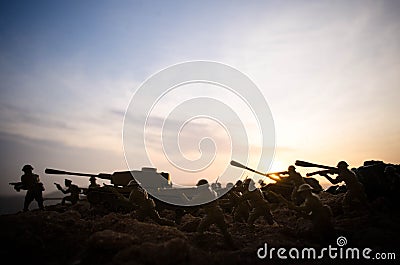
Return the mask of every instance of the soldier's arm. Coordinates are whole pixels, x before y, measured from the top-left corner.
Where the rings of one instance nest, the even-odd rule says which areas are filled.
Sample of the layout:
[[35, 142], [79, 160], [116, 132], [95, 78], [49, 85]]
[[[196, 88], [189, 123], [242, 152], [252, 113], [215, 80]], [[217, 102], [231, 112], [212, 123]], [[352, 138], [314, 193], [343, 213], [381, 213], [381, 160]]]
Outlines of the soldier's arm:
[[289, 179], [289, 176], [283, 176], [279, 175], [280, 180], [278, 181], [285, 181]]
[[250, 197], [250, 192], [245, 192], [237, 199], [241, 202], [248, 200]]
[[333, 171], [327, 171], [323, 173], [320, 173], [320, 175], [324, 177], [330, 182], [335, 185], [341, 182], [342, 181], [339, 177], [335, 178], [335, 179], [329, 176], [328, 174], [337, 174], [337, 172], [336, 172], [332, 170]]
[[294, 205], [293, 209], [297, 211], [302, 212], [308, 213], [312, 210], [310, 205], [306, 202], [301, 205], [299, 206]]
[[60, 184], [56, 183], [54, 183], [58, 190], [65, 194], [66, 193], [64, 189], [62, 188]]

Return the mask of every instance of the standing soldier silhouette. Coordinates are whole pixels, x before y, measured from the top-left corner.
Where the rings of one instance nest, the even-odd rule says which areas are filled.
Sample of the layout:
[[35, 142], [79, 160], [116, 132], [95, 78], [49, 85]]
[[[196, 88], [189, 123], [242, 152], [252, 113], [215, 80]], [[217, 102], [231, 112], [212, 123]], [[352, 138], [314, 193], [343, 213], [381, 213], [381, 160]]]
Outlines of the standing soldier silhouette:
[[24, 207], [23, 211], [25, 212], [29, 210], [29, 206], [32, 201], [35, 200], [37, 201], [39, 208], [39, 209], [44, 210], [43, 199], [42, 191], [44, 191], [44, 187], [42, 183], [41, 183], [38, 175], [33, 173], [33, 168], [32, 166], [28, 164], [23, 166], [22, 170], [24, 173], [21, 177], [21, 181], [23, 188], [27, 190], [27, 191], [24, 202]]

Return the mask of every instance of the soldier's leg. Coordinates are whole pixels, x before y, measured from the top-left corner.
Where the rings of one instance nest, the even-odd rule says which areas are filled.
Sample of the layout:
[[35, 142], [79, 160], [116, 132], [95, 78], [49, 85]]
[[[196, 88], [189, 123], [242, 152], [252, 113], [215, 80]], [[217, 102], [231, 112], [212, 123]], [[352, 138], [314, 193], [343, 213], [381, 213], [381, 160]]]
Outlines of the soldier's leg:
[[32, 191], [28, 190], [25, 197], [24, 202], [24, 207], [23, 211], [27, 211], [29, 210], [29, 206], [32, 201], [34, 200], [34, 196]]
[[232, 237], [227, 228], [227, 225], [224, 219], [224, 217], [222, 214], [219, 216], [215, 216], [214, 221], [215, 225], [219, 228], [224, 237], [225, 242], [231, 247], [235, 249], [236, 248], [233, 241]]
[[232, 213], [233, 217], [233, 221], [235, 222], [239, 222], [241, 221], [239, 213], [240, 212], [236, 209], [238, 208], [234, 208]]
[[36, 202], [37, 201], [39, 209], [44, 210], [44, 206], [43, 201], [44, 203], [42, 192], [38, 192], [35, 197]]
[[175, 224], [174, 222], [165, 218], [161, 218], [158, 212], [154, 209], [149, 209], [148, 211], [148, 215], [152, 220], [161, 225], [174, 226]]
[[255, 207], [250, 214], [248, 220], [248, 224], [253, 225], [256, 220], [265, 213], [258, 207]]
[[239, 208], [236, 208], [233, 213], [233, 220], [236, 222], [246, 222], [248, 217], [248, 215], [246, 219], [245, 213]]
[[197, 233], [198, 232], [202, 234], [205, 230], [209, 228], [209, 227], [212, 223], [213, 222], [212, 218], [208, 215], [206, 215], [201, 221], [197, 229]]
[[301, 205], [304, 201], [304, 198], [301, 197], [297, 191], [297, 187], [295, 186], [292, 191], [291, 198], [292, 202], [297, 205]]
[[264, 217], [268, 223], [269, 224], [271, 225], [274, 224], [274, 220], [271, 212], [269, 208], [267, 209], [265, 209], [264, 216]]
[[65, 205], [66, 200], [67, 201], [71, 202], [71, 196], [65, 196], [63, 199], [61, 204], [64, 205]]
[[147, 210], [142, 208], [143, 207], [140, 207], [135, 210], [135, 215], [134, 215], [137, 220], [141, 222], [144, 222], [146, 218], [148, 215], [148, 214]]
[[182, 219], [185, 214], [186, 214], [184, 210], [180, 208], [177, 208], [175, 211], [175, 222], [176, 224], [180, 224]]
[[292, 202], [297, 203], [297, 190], [296, 186], [294, 186], [291, 194], [291, 198]]
[[235, 211], [234, 216], [235, 223], [236, 222], [247, 222], [247, 221], [249, 217], [249, 212], [247, 208], [243, 206], [239, 205]]
[[352, 204], [352, 193], [349, 191], [348, 190], [344, 196], [342, 203], [342, 207], [345, 214], [349, 214], [347, 213], [351, 212]]
[[74, 197], [76, 196], [72, 197], [71, 195], [70, 200], [72, 205], [78, 204], [76, 203], [79, 201], [79, 197]]

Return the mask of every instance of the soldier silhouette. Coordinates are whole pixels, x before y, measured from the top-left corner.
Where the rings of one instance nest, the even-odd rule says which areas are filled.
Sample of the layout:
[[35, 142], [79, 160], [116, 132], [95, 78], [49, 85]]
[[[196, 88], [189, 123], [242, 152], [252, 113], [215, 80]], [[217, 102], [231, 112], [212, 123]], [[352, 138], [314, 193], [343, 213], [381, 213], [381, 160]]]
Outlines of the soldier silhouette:
[[[337, 170], [328, 170], [323, 173], [319, 174], [323, 176], [328, 179], [331, 183], [335, 185], [343, 181], [346, 185], [347, 191], [343, 199], [342, 205], [344, 213], [349, 213], [353, 207], [354, 201], [358, 200], [362, 205], [368, 207], [367, 202], [367, 197], [364, 190], [364, 186], [362, 184], [357, 178], [356, 174], [347, 168], [349, 165], [344, 161], [340, 161], [337, 166]], [[339, 174], [335, 179], [331, 178], [328, 174]]]
[[209, 228], [214, 223], [221, 231], [224, 237], [225, 241], [230, 247], [235, 248], [232, 238], [229, 232], [228, 232], [222, 209], [219, 206], [217, 202], [217, 196], [216, 192], [211, 189], [209, 184], [206, 179], [200, 179], [196, 185], [197, 187], [197, 193], [190, 201], [191, 203], [198, 204], [204, 204], [203, 207], [205, 214], [198, 227], [196, 231], [200, 234], [203, 234], [205, 230]]
[[281, 195], [270, 191], [271, 194], [273, 194], [285, 203], [286, 203], [289, 209], [295, 210], [300, 213], [302, 217], [311, 220], [313, 227], [312, 231], [315, 237], [322, 239], [327, 239], [332, 237], [334, 233], [334, 228], [332, 222], [332, 214], [331, 210], [329, 206], [322, 203], [318, 196], [312, 193], [312, 187], [308, 184], [302, 184], [297, 188], [298, 195], [304, 199], [304, 203], [299, 206], [296, 205], [292, 202], [288, 201]]
[[301, 196], [298, 196], [298, 192], [297, 191], [298, 189], [301, 185], [306, 183], [301, 174], [297, 172], [295, 166], [291, 165], [290, 165], [287, 172], [284, 173], [288, 175], [289, 176], [285, 177], [279, 176], [282, 178], [280, 179], [285, 179], [291, 182], [293, 185], [294, 186], [291, 195], [291, 199], [296, 205], [300, 205], [304, 200]]
[[161, 225], [174, 226], [175, 224], [174, 222], [165, 218], [161, 218], [159, 214], [156, 209], [156, 206], [153, 199], [149, 198], [148, 193], [141, 187], [137, 181], [131, 180], [127, 186], [133, 189], [130, 191], [129, 201], [136, 206], [136, 216], [139, 221], [143, 222], [147, 217], [151, 219], [157, 223]]
[[23, 211], [28, 211], [30, 203], [34, 200], [36, 200], [38, 204], [39, 208], [39, 209], [44, 210], [43, 199], [42, 191], [43, 192], [44, 191], [44, 187], [42, 183], [41, 183], [38, 175], [33, 173], [33, 168], [32, 166], [28, 164], [23, 166], [22, 170], [24, 173], [21, 177], [22, 188], [27, 190], [27, 191], [24, 202], [24, 207]]
[[273, 217], [271, 213], [269, 204], [264, 198], [264, 196], [261, 190], [255, 187], [255, 183], [253, 179], [246, 179], [244, 183], [245, 191], [241, 197], [240, 200], [244, 201], [248, 200], [253, 209], [250, 213], [248, 220], [248, 224], [253, 226], [255, 221], [260, 217], [263, 216], [270, 225], [274, 224]]
[[65, 194], [71, 193], [69, 194], [71, 195], [63, 197], [61, 204], [64, 205], [65, 205], [66, 200], [67, 201], [71, 202], [72, 205], [76, 204], [79, 200], [80, 189], [77, 185], [73, 184], [72, 185], [72, 181], [68, 179], [65, 179], [65, 185], [67, 188], [65, 191], [59, 184], [55, 184], [58, 190], [59, 190]]
[[230, 201], [231, 199], [233, 205], [233, 209], [232, 213], [234, 222], [247, 222], [250, 214], [251, 207], [248, 201], [246, 200], [242, 200], [240, 199], [243, 194], [246, 190], [246, 189], [241, 180], [238, 180], [234, 186], [230, 191]]
[[96, 188], [101, 186], [98, 184], [97, 185], [96, 178], [97, 177], [91, 176], [89, 180], [90, 184], [89, 184], [88, 188]]

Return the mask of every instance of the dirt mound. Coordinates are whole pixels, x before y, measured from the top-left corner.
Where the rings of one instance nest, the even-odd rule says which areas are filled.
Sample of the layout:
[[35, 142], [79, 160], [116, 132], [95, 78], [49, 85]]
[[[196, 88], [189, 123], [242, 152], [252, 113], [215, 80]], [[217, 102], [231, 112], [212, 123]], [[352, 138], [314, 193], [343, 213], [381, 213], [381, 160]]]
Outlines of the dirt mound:
[[[324, 242], [316, 241], [309, 233], [311, 225], [309, 221], [299, 217], [296, 212], [288, 209], [279, 204], [272, 205], [275, 224], [270, 226], [265, 220], [259, 218], [253, 227], [243, 223], [233, 223], [230, 215], [226, 214], [226, 220], [236, 248], [234, 251], [225, 241], [218, 228], [213, 226], [201, 236], [195, 232], [200, 218], [185, 214], [180, 225], [174, 227], [162, 226], [150, 222], [139, 222], [129, 214], [113, 213], [102, 215], [92, 212], [85, 204], [69, 207], [58, 205], [50, 207], [45, 211], [36, 211], [0, 216], [0, 236], [5, 244], [0, 253], [4, 257], [13, 257], [16, 264], [163, 264], [267, 264], [266, 260], [261, 261], [257, 258], [256, 251], [267, 242], [269, 246], [276, 248], [283, 247], [325, 247], [330, 244], [336, 246], [336, 241]], [[318, 196], [332, 208], [335, 218], [334, 222], [337, 235], [345, 236], [351, 246], [365, 246], [378, 249], [397, 250], [400, 245], [400, 240], [392, 235], [400, 234], [398, 225], [400, 218], [399, 212], [387, 211], [382, 207], [345, 216], [341, 209], [342, 194], [334, 195], [322, 192]]]

